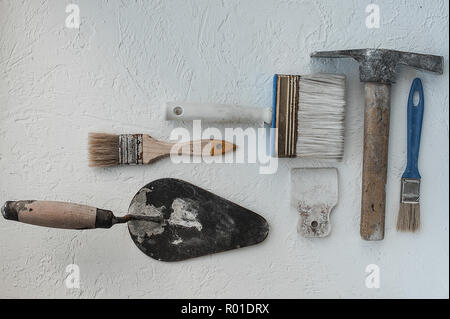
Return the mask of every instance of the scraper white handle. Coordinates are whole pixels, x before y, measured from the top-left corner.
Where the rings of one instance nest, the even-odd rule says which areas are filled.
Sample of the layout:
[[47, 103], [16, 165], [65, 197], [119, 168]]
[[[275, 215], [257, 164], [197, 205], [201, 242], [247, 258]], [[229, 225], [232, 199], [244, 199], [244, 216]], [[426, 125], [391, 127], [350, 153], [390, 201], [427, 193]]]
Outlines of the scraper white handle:
[[263, 122], [271, 124], [272, 120], [272, 108], [267, 108], [255, 107], [238, 105], [216, 104], [197, 103], [177, 102], [166, 102], [166, 120], [201, 120], [209, 122], [244, 123], [259, 123]]

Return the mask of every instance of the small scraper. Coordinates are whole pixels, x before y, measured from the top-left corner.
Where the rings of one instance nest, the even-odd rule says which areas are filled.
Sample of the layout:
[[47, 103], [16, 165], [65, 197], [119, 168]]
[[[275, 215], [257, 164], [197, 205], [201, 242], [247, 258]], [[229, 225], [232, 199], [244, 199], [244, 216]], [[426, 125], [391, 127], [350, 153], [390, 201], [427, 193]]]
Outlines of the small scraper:
[[300, 216], [297, 229], [300, 234], [305, 237], [324, 237], [329, 235], [331, 230], [330, 217], [330, 213], [338, 201], [338, 177], [336, 168], [304, 168], [300, 169], [292, 169], [291, 174], [291, 205]]

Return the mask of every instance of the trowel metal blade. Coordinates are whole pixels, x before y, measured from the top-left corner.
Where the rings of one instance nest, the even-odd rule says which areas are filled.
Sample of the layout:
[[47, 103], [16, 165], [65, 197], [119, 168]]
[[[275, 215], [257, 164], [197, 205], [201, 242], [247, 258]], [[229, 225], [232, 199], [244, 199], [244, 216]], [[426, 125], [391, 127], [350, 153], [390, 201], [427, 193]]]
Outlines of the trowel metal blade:
[[152, 258], [162, 261], [178, 261], [256, 244], [263, 241], [268, 236], [269, 226], [265, 219], [257, 214], [203, 189], [181, 180], [168, 178], [164, 178], [152, 182], [143, 187], [134, 197], [129, 208], [129, 214], [138, 215], [163, 216], [164, 221], [160, 223], [134, 220], [128, 222], [129, 231], [133, 240], [140, 250]]

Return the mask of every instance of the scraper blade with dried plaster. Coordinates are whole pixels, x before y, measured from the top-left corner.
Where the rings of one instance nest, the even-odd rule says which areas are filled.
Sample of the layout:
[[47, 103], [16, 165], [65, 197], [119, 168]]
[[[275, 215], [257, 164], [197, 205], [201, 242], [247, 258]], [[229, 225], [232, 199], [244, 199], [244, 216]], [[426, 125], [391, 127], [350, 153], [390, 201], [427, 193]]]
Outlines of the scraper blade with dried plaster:
[[303, 168], [301, 169], [292, 169], [291, 174], [291, 206], [298, 213], [300, 217], [297, 228], [298, 232], [305, 237], [324, 237], [329, 235], [331, 231], [330, 217], [330, 213], [338, 201], [338, 176], [336, 168]]

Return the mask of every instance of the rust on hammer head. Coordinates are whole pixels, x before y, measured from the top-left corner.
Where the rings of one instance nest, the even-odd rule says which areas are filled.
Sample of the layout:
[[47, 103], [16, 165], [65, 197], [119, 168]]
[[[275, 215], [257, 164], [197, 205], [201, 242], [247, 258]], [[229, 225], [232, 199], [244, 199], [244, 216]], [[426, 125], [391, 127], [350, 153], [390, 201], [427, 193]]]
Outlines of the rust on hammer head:
[[441, 74], [443, 73], [443, 57], [441, 56], [422, 54], [385, 49], [355, 49], [353, 50], [321, 51], [312, 53], [310, 57], [321, 58], [352, 58], [359, 62], [360, 68], [360, 78], [361, 82], [372, 82], [388, 84], [395, 83], [395, 72], [398, 64], [409, 66], [414, 68]]

